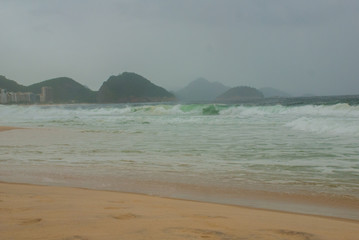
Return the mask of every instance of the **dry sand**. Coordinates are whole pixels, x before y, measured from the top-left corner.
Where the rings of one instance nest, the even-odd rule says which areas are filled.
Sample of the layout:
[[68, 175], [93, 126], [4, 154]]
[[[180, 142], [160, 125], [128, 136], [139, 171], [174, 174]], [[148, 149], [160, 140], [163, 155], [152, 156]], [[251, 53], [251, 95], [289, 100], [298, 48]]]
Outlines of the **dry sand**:
[[0, 239], [102, 239], [220, 239], [224, 240], [237, 239], [263, 239], [324, 240], [337, 239], [355, 240], [359, 239], [359, 221], [355, 221], [306, 215], [263, 210], [232, 206], [199, 202], [179, 200], [116, 192], [91, 190], [63, 187], [0, 183]]

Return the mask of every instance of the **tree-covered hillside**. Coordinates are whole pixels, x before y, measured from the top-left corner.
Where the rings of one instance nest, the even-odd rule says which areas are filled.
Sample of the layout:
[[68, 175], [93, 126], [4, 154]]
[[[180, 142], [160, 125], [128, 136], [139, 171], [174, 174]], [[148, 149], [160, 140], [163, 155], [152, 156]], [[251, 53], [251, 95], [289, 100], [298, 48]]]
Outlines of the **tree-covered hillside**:
[[31, 85], [27, 87], [28, 91], [38, 94], [41, 94], [41, 87], [51, 87], [53, 95], [53, 103], [91, 103], [96, 102], [96, 92], [91, 90], [70, 78], [64, 77], [58, 77], [60, 78], [55, 78]]
[[114, 103], [137, 102], [153, 102], [170, 101], [174, 100], [174, 95], [163, 88], [156, 85], [152, 83], [147, 79], [135, 73], [125, 72], [117, 76], [111, 76], [107, 81], [103, 83], [98, 93], [98, 101], [102, 103]]
[[0, 75], [0, 87], [1, 89], [5, 89], [10, 92], [25, 92], [27, 90], [25, 86], [19, 84], [15, 81], [7, 79], [5, 76]]

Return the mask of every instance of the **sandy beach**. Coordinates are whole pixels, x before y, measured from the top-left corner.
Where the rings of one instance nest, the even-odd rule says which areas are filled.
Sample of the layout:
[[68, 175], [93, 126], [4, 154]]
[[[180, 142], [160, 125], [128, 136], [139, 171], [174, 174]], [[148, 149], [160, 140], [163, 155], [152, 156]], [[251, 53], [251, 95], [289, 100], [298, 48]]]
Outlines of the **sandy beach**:
[[[0, 182], [0, 239], [60, 239], [64, 240], [77, 239], [188, 239], [256, 239], [321, 240], [339, 239], [354, 240], [359, 238], [359, 221], [349, 219], [292, 213], [299, 211], [293, 206], [288, 212], [212, 203], [151, 196], [142, 194], [135, 194], [116, 191], [94, 190], [90, 189], [58, 186], [47, 186], [27, 184]], [[278, 199], [273, 195], [255, 195], [264, 201], [274, 201], [285, 200], [293, 203], [297, 202], [310, 204], [314, 206], [325, 205], [333, 210], [345, 206], [356, 211], [358, 202], [347, 199], [308, 197], [302, 200], [299, 196], [282, 196]], [[0, 131], [13, 130], [17, 127], [0, 127]]]
[[0, 239], [291, 239], [295, 240], [342, 239], [353, 240], [358, 238], [359, 232], [359, 221], [323, 217], [247, 208], [241, 207], [156, 197], [116, 192], [91, 190], [77, 188], [0, 183]]

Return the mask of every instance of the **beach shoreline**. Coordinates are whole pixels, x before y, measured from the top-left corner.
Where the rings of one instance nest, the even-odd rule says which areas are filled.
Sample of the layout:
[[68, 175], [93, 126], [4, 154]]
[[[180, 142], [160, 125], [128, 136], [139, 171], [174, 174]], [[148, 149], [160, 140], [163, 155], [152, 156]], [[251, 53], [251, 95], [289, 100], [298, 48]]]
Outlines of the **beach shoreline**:
[[25, 170], [18, 166], [9, 166], [5, 163], [1, 165], [5, 168], [0, 170], [0, 182], [24, 184], [30, 184], [42, 186], [59, 187], [70, 187], [87, 189], [97, 191], [110, 191], [133, 194], [183, 200], [203, 202], [260, 209], [294, 213], [295, 214], [305, 214], [317, 216], [329, 217], [359, 221], [359, 200], [353, 196], [341, 195], [334, 195], [308, 192], [304, 193], [296, 192], [279, 192], [259, 190], [254, 188], [221, 188], [217, 186], [209, 186], [199, 185], [195, 183], [188, 184], [169, 182], [147, 181], [123, 177], [95, 176], [90, 173], [86, 174], [81, 173], [68, 167], [63, 169], [61, 166], [46, 168], [39, 166], [27, 166]]
[[284, 212], [228, 205], [158, 197], [136, 194], [68, 187], [48, 186], [0, 182], [1, 195], [0, 200], [0, 239], [119, 239], [173, 239], [270, 239], [356, 239], [359, 233], [359, 221]]
[[[138, 179], [130, 179], [125, 177], [107, 178], [103, 175], [93, 175], [87, 172], [78, 171], [78, 165], [47, 165], [41, 162], [21, 165], [13, 164], [9, 161], [3, 161], [0, 182], [0, 239], [149, 239], [287, 239], [291, 240], [304, 239], [356, 239], [359, 233], [359, 219], [356, 213], [359, 209], [359, 199], [344, 195], [321, 195], [317, 193], [301, 194], [291, 194], [284, 192], [259, 191], [254, 189], [236, 189], [168, 182], [148, 182]], [[8, 131], [2, 136], [11, 136], [17, 147], [32, 141], [34, 135], [40, 136], [37, 143], [42, 150], [42, 143], [48, 143], [47, 136], [60, 131], [48, 129], [32, 129], [11, 132], [19, 127], [0, 127], [0, 131]], [[157, 194], [156, 188], [162, 190]], [[67, 131], [63, 136], [69, 136]], [[232, 197], [234, 201], [227, 201]]]
[[[272, 191], [264, 189], [257, 189], [253, 186], [233, 187], [226, 187], [211, 185], [206, 185], [195, 183], [186, 183], [180, 182], [152, 180], [122, 176], [109, 175], [104, 169], [100, 174], [95, 173], [93, 169], [87, 168], [85, 173], [78, 164], [65, 166], [42, 162], [24, 163], [24, 165], [15, 165], [10, 161], [2, 161], [0, 172], [0, 182], [18, 183], [50, 186], [77, 187], [95, 190], [115, 191], [118, 192], [140, 194], [186, 200], [256, 208], [261, 209], [287, 212], [345, 219], [359, 220], [359, 199], [351, 195], [336, 195], [325, 193], [312, 192], [280, 191]], [[0, 131], [17, 130], [13, 132], [3, 133], [6, 136], [11, 136], [13, 140], [17, 145], [33, 143], [33, 136], [37, 135], [37, 141], [40, 147], [38, 151], [41, 156], [42, 144], [48, 144], [47, 135], [59, 135], [59, 131], [63, 132], [63, 129], [33, 128], [22, 129], [17, 127], [0, 126]], [[73, 131], [64, 133], [64, 136], [69, 136]]]

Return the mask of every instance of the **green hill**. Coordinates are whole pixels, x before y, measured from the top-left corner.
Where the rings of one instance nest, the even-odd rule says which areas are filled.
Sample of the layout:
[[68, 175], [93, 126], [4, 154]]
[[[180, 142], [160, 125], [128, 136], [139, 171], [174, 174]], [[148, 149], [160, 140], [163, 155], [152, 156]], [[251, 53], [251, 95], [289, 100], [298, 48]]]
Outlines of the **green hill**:
[[25, 86], [19, 84], [15, 81], [7, 79], [5, 76], [0, 75], [0, 87], [1, 89], [5, 89], [10, 92], [25, 92], [27, 91]]
[[174, 95], [163, 88], [156, 85], [152, 83], [147, 79], [135, 73], [125, 72], [117, 76], [111, 76], [107, 81], [103, 83], [98, 93], [98, 101], [102, 103], [116, 103], [139, 102], [154, 102], [171, 101], [175, 99]]
[[217, 97], [216, 101], [221, 102], [246, 102], [261, 99], [264, 97], [262, 92], [256, 89], [251, 87], [242, 86], [240, 87], [235, 87], [230, 89], [218, 97]]
[[176, 95], [179, 100], [191, 102], [208, 102], [213, 101], [217, 98], [216, 97], [228, 90], [230, 88], [218, 82], [210, 82], [207, 80], [203, 78], [198, 78], [187, 85], [187, 86], [180, 90], [176, 92]]
[[263, 88], [259, 89], [263, 94], [265, 98], [275, 98], [286, 97], [284, 98], [290, 97], [290, 94], [287, 93], [283, 91], [273, 88], [269, 87], [268, 87]]
[[93, 91], [84, 86], [70, 78], [64, 77], [58, 77], [60, 78], [55, 78], [31, 85], [27, 87], [27, 90], [34, 93], [39, 94], [41, 93], [41, 87], [51, 87], [53, 94], [53, 103], [91, 103], [96, 102], [96, 92]]

